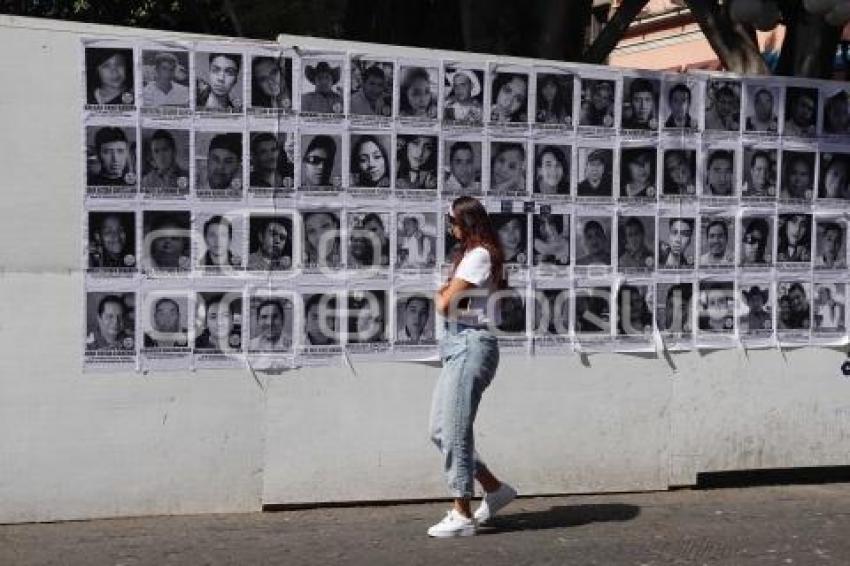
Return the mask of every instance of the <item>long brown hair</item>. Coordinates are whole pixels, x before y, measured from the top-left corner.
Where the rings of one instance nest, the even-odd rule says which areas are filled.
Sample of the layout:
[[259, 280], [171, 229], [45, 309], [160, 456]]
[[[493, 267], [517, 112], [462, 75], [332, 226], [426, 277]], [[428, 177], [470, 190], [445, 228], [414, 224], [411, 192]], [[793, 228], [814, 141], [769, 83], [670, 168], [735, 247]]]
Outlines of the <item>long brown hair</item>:
[[498, 236], [484, 207], [477, 199], [469, 196], [461, 196], [454, 200], [451, 207], [454, 222], [461, 227], [463, 238], [453, 256], [451, 273], [453, 274], [464, 255], [469, 251], [478, 246], [484, 247], [489, 252], [491, 263], [491, 277], [497, 288], [504, 288], [506, 284], [503, 267], [504, 263], [504, 256]]

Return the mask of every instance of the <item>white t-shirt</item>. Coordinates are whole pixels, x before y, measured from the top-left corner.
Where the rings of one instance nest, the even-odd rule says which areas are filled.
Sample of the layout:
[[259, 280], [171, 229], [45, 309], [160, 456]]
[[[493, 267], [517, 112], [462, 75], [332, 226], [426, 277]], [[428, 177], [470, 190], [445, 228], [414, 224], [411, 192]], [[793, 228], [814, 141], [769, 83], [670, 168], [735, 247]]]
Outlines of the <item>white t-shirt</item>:
[[470, 300], [467, 308], [455, 310], [456, 316], [454, 320], [461, 323], [476, 326], [486, 326], [492, 323], [498, 326], [501, 318], [499, 309], [494, 304], [488, 307], [489, 298], [497, 289], [491, 274], [491, 261], [489, 252], [482, 246], [477, 246], [466, 253], [460, 262], [453, 276], [475, 285], [477, 289], [471, 290]]

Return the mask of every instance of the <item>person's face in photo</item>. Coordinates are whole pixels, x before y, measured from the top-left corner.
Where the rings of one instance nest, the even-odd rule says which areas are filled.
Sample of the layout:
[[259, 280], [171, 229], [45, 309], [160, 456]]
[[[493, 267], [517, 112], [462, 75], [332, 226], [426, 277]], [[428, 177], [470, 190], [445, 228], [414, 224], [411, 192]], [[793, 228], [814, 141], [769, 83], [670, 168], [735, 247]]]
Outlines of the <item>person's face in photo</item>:
[[773, 96], [769, 91], [761, 90], [756, 95], [754, 105], [755, 114], [757, 119], [762, 122], [766, 122], [771, 119], [773, 112]]
[[229, 308], [220, 302], [215, 302], [207, 305], [206, 320], [206, 325], [211, 335], [216, 336], [221, 341], [225, 341], [232, 329], [232, 317]]
[[452, 83], [452, 92], [455, 98], [459, 102], [465, 102], [471, 98], [472, 86], [470, 79], [465, 75], [461, 73], [457, 73], [453, 76]]
[[169, 85], [173, 82], [175, 73], [175, 65], [170, 61], [163, 60], [156, 66], [155, 73], [155, 82], [161, 85]]
[[408, 217], [403, 220], [403, 234], [407, 237], [411, 237], [419, 231], [419, 227], [418, 222], [414, 217]]
[[672, 253], [678, 256], [684, 254], [687, 250], [691, 242], [693, 230], [689, 224], [683, 221], [675, 221], [670, 225], [669, 234], [669, 243]]
[[683, 120], [688, 116], [690, 103], [690, 94], [683, 90], [676, 90], [670, 95], [669, 102], [672, 116], [677, 120]]
[[613, 102], [613, 91], [611, 85], [603, 82], [604, 83], [598, 83], [594, 89], [591, 99], [591, 103], [596, 111], [601, 113], [609, 110]]
[[155, 169], [161, 173], [170, 170], [174, 164], [175, 158], [175, 153], [171, 143], [167, 139], [158, 138], [152, 140], [150, 145], [151, 151], [151, 156]]
[[384, 78], [375, 74], [370, 74], [363, 84], [362, 86], [364, 95], [369, 101], [373, 102], [377, 100], [384, 91], [386, 82]]
[[333, 77], [331, 73], [326, 71], [321, 71], [315, 74], [315, 88], [316, 92], [323, 93], [327, 93], [331, 92], [333, 85]]
[[260, 243], [262, 255], [267, 258], [276, 259], [282, 257], [284, 252], [289, 235], [287, 229], [283, 224], [276, 222], [269, 222], [261, 234], [261, 241]]
[[807, 190], [810, 190], [812, 186], [812, 176], [810, 167], [805, 161], [798, 159], [792, 163], [789, 176], [790, 190], [791, 193], [801, 195]]
[[219, 55], [210, 61], [209, 70], [209, 81], [212, 92], [219, 97], [226, 97], [233, 87], [237, 79], [238, 73], [238, 67], [235, 61], [227, 57]]
[[114, 301], [108, 301], [103, 306], [102, 312], [98, 317], [98, 325], [101, 335], [109, 342], [113, 342], [117, 340], [118, 336], [124, 329], [125, 322], [123, 306]]
[[841, 248], [841, 232], [837, 230], [831, 229], [825, 231], [821, 240], [821, 252], [824, 256], [832, 258], [837, 256]]
[[498, 233], [499, 235], [500, 241], [504, 249], [510, 251], [517, 251], [520, 246], [521, 246], [523, 238], [520, 221], [517, 219], [511, 219], [499, 229]]
[[585, 177], [590, 184], [595, 186], [600, 183], [605, 173], [605, 164], [603, 160], [599, 159], [592, 159], [587, 162], [585, 170]]
[[116, 53], [98, 66], [97, 69], [100, 85], [105, 88], [119, 90], [124, 88], [126, 79], [126, 63], [123, 55]]
[[746, 233], [743, 239], [742, 246], [742, 252], [744, 263], [757, 263], [762, 261], [761, 253], [765, 246], [766, 236], [759, 228], [753, 228]]
[[644, 233], [643, 227], [635, 223], [630, 223], [625, 225], [625, 246], [627, 251], [634, 252], [639, 250], [643, 247]]
[[730, 194], [732, 190], [732, 164], [730, 160], [722, 157], [717, 157], [711, 163], [708, 170], [708, 184], [713, 190], [715, 194]]
[[451, 173], [464, 188], [474, 182], [475, 171], [474, 162], [474, 154], [471, 150], [463, 148], [453, 152], [450, 162], [450, 167]]
[[328, 185], [332, 165], [327, 152], [323, 147], [315, 147], [308, 152], [303, 159], [302, 168], [302, 176], [306, 185], [317, 186]]
[[748, 307], [751, 312], [759, 312], [763, 310], [764, 304], [763, 297], [762, 293], [755, 292], [749, 294], [747, 300]]
[[833, 160], [829, 165], [824, 176], [824, 183], [826, 196], [834, 198], [840, 197], [847, 183], [847, 167], [844, 162], [837, 160]]
[[550, 104], [554, 101], [557, 94], [558, 88], [554, 80], [553, 79], [549, 79], [545, 81], [545, 82], [541, 90], [541, 94], [544, 100]]
[[280, 152], [280, 148], [276, 140], [265, 140], [256, 144], [255, 153], [255, 164], [260, 171], [267, 172], [271, 172], [276, 170]]
[[798, 97], [794, 105], [792, 113], [792, 119], [798, 126], [807, 127], [813, 123], [815, 111], [815, 101], [809, 96], [803, 95]]
[[608, 243], [603, 230], [595, 225], [590, 225], [584, 232], [584, 247], [589, 255], [594, 255], [606, 252], [607, 250]]
[[554, 219], [550, 215], [546, 215], [541, 218], [540, 229], [541, 234], [545, 240], [550, 241], [561, 235]]
[[179, 308], [176, 303], [169, 300], [162, 300], [157, 303], [154, 313], [154, 329], [160, 332], [171, 333], [178, 332], [180, 320], [179, 315]]
[[429, 80], [421, 77], [412, 82], [408, 87], [406, 92], [404, 93], [414, 114], [420, 116], [427, 115], [429, 107], [432, 101], [431, 85]]
[[356, 311], [356, 329], [360, 336], [358, 342], [373, 342], [380, 339], [384, 328], [384, 316], [379, 304], [375, 301], [367, 301]]
[[651, 166], [650, 161], [651, 160], [637, 157], [629, 161], [628, 167], [630, 179], [637, 185], [642, 186], [646, 186], [649, 182], [651, 171]]
[[494, 183], [499, 185], [513, 181], [518, 183], [522, 182], [525, 169], [525, 160], [521, 151], [515, 148], [511, 148], [500, 151], [493, 162], [493, 179]]
[[715, 289], [707, 291], [706, 304], [706, 312], [709, 318], [714, 321], [722, 321], [729, 313], [728, 300], [727, 291], [720, 289]]
[[208, 226], [207, 230], [204, 236], [205, 242], [210, 253], [215, 258], [226, 257], [230, 241], [230, 235], [228, 225], [221, 223], [216, 223]]
[[387, 166], [386, 161], [380, 147], [375, 143], [370, 141], [361, 144], [357, 156], [356, 155], [358, 167], [361, 173], [365, 173], [372, 182], [377, 182], [387, 174]]
[[323, 237], [327, 240], [325, 243], [326, 248], [329, 248], [329, 241], [337, 236], [336, 224], [330, 214], [326, 213], [318, 213], [310, 215], [306, 220], [304, 228], [307, 241], [310, 246], [318, 253], [320, 249], [320, 245]]
[[805, 237], [807, 232], [806, 218], [802, 215], [792, 215], [786, 220], [785, 227], [787, 241], [789, 245], [797, 245], [801, 243]]
[[428, 162], [433, 152], [433, 141], [427, 137], [419, 136], [409, 140], [406, 145], [406, 152], [409, 166], [411, 170], [418, 171]]
[[728, 238], [725, 230], [722, 225], [716, 223], [711, 225], [707, 232], [706, 238], [709, 254], [714, 257], [722, 257], [725, 252]]
[[108, 216], [104, 219], [100, 229], [100, 234], [103, 247], [108, 253], [114, 256], [123, 253], [126, 242], [126, 233], [118, 217], [116, 216]]
[[791, 312], [796, 313], [801, 313], [805, 311], [807, 306], [808, 306], [805, 294], [802, 290], [795, 286], [788, 294]]
[[208, 159], [207, 163], [209, 186], [215, 190], [222, 190], [227, 188], [231, 183], [240, 165], [240, 160], [238, 155], [228, 149], [222, 148], [216, 148], [208, 152]]
[[721, 93], [717, 100], [717, 115], [724, 118], [732, 115], [737, 110], [738, 102], [737, 98], [734, 94], [728, 93]]
[[116, 179], [122, 177], [128, 164], [130, 155], [129, 151], [128, 142], [119, 140], [103, 143], [100, 147], [99, 156], [102, 168], [101, 174], [107, 178]]
[[281, 94], [282, 90], [281, 70], [279, 65], [273, 61], [267, 60], [262, 60], [254, 66], [254, 79], [263, 94], [271, 98], [276, 98]]
[[676, 185], [685, 186], [690, 182], [691, 176], [690, 168], [685, 158], [678, 154], [669, 154], [666, 160], [665, 164], [668, 174]]
[[754, 189], [764, 189], [768, 183], [768, 176], [770, 168], [769, 159], [759, 156], [752, 162], [750, 170], [750, 177]]
[[404, 326], [411, 339], [418, 339], [423, 332], [429, 318], [429, 303], [424, 299], [408, 300], [404, 312]]
[[555, 155], [551, 152], [546, 152], [541, 156], [540, 165], [537, 172], [539, 178], [542, 185], [549, 187], [557, 187], [563, 179], [565, 174], [564, 167]]
[[326, 313], [323, 318], [321, 311], [330, 307], [328, 307], [320, 301], [309, 307], [305, 315], [305, 330], [309, 343], [313, 345], [329, 345], [334, 343], [334, 334], [336, 330], [336, 320], [332, 313]]
[[515, 77], [508, 82], [501, 86], [497, 96], [496, 104], [508, 114], [513, 114], [523, 107], [527, 98], [527, 83], [523, 78]]
[[[153, 256], [158, 258], [158, 263], [177, 263], [168, 261], [168, 258], [179, 258], [184, 253], [184, 239], [175, 235], [168, 235], [154, 238], [151, 244], [152, 252]], [[178, 230], [178, 227], [172, 227], [171, 230]]]
[[260, 338], [270, 342], [275, 342], [280, 339], [283, 329], [284, 318], [281, 309], [277, 304], [266, 304], [257, 312], [257, 321]]
[[640, 123], [647, 123], [654, 117], [655, 111], [655, 102], [652, 92], [640, 91], [633, 94], [631, 98], [631, 102], [635, 120]]

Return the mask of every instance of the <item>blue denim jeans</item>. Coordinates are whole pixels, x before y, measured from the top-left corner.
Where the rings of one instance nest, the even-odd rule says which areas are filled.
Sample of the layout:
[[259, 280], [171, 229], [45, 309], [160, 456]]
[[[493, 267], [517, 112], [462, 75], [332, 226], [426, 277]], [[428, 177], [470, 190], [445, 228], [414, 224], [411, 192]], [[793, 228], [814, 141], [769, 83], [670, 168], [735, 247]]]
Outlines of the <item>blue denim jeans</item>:
[[452, 497], [459, 498], [471, 498], [474, 494], [474, 476], [477, 470], [487, 469], [474, 447], [473, 424], [482, 395], [494, 377], [499, 361], [499, 352], [497, 338], [487, 330], [460, 326], [447, 329], [439, 344], [440, 354], [443, 366], [434, 391], [430, 419], [430, 437], [443, 456], [443, 472]]

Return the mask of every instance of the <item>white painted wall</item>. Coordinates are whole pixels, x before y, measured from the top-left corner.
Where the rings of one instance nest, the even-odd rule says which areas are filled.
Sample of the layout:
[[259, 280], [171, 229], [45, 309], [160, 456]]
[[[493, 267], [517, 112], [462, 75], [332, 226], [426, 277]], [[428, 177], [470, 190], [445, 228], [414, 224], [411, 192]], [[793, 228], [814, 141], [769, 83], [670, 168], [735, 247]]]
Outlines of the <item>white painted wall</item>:
[[[429, 397], [438, 369], [424, 364], [358, 364], [355, 374], [345, 367], [300, 369], [281, 376], [260, 376], [263, 390], [248, 372], [227, 370], [151, 374], [81, 374], [80, 337], [83, 281], [79, 269], [81, 232], [79, 40], [82, 35], [176, 37], [168, 33], [0, 16], [0, 72], [5, 79], [0, 94], [0, 167], [4, 200], [0, 213], [0, 441], [0, 523], [135, 515], [253, 511], [263, 504], [444, 497], [438, 457], [426, 438]], [[592, 355], [585, 366], [579, 358], [506, 358], [483, 402], [478, 423], [480, 450], [492, 467], [527, 494], [663, 489], [693, 483], [698, 472], [756, 468], [850, 464], [850, 382], [838, 370], [844, 354], [824, 348], [793, 351], [681, 353], [667, 360], [630, 354]], [[298, 42], [340, 47], [346, 44], [298, 38]], [[424, 53], [395, 48], [396, 53]]]

